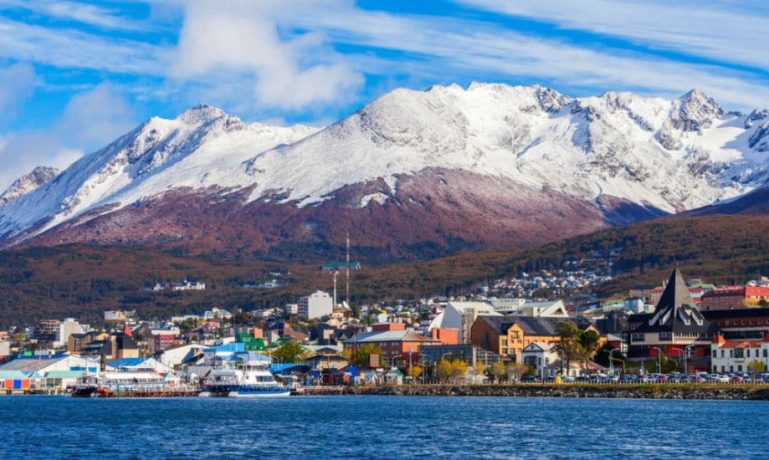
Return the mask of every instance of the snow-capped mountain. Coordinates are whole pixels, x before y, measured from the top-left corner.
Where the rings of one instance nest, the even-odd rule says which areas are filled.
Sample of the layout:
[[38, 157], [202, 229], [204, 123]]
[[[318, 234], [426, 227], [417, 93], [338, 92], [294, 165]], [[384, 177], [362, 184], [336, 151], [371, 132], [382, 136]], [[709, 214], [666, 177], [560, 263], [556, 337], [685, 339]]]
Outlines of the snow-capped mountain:
[[39, 166], [34, 168], [31, 172], [20, 177], [11, 184], [0, 196], [0, 207], [30, 192], [47, 183], [55, 177], [60, 171], [56, 168], [43, 166]]
[[98, 152], [83, 157], [50, 182], [0, 208], [0, 240], [6, 244], [54, 244], [77, 241], [146, 242], [211, 250], [242, 249], [291, 252], [298, 248], [334, 247], [348, 228], [358, 233], [356, 241], [374, 253], [382, 250], [395, 257], [431, 255], [469, 247], [520, 246], [704, 206], [720, 200], [728, 200], [763, 186], [769, 176], [769, 111], [755, 111], [747, 115], [724, 111], [714, 100], [695, 90], [673, 100], [618, 93], [575, 99], [545, 87], [473, 83], [468, 88], [436, 86], [424, 92], [400, 89], [382, 96], [343, 120], [321, 130], [304, 126], [276, 127], [248, 123], [207, 105], [194, 108], [171, 120], [153, 118]]

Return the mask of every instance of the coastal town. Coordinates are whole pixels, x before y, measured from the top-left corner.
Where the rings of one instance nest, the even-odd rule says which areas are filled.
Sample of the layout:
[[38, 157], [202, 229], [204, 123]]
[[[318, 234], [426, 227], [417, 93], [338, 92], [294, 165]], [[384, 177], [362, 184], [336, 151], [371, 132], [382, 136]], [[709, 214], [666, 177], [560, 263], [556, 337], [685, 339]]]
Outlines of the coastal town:
[[[286, 394], [310, 394], [332, 389], [411, 385], [557, 384], [708, 383], [735, 384], [769, 382], [769, 279], [763, 278], [738, 286], [716, 286], [699, 279], [686, 279], [677, 266], [660, 286], [633, 290], [623, 299], [575, 303], [568, 298], [554, 300], [490, 296], [491, 287], [470, 298], [431, 298], [408, 304], [351, 306], [348, 300], [337, 301], [337, 292], [315, 291], [288, 305], [249, 312], [213, 307], [205, 312], [151, 320], [142, 318], [134, 311], [106, 310], [101, 321], [87, 325], [73, 318], [40, 320], [32, 327], [19, 327], [0, 332], [0, 394], [73, 394], [88, 387], [87, 396], [194, 396], [212, 393], [215, 380], [231, 379], [226, 392], [239, 393], [231, 386], [260, 368], [264, 375], [256, 379]], [[526, 277], [510, 280], [510, 285], [541, 286], [554, 280], [560, 284], [576, 281], [574, 276]]]

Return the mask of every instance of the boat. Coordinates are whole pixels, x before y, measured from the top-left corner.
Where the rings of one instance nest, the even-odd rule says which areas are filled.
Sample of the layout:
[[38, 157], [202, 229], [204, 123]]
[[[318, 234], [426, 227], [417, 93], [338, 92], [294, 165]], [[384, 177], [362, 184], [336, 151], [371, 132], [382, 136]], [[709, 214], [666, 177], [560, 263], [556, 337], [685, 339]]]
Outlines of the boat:
[[270, 357], [248, 352], [237, 353], [229, 359], [217, 361], [217, 365], [208, 375], [204, 381], [199, 396], [206, 397], [257, 398], [264, 397], [285, 397], [290, 395], [290, 389], [276, 381], [269, 369], [272, 360]]

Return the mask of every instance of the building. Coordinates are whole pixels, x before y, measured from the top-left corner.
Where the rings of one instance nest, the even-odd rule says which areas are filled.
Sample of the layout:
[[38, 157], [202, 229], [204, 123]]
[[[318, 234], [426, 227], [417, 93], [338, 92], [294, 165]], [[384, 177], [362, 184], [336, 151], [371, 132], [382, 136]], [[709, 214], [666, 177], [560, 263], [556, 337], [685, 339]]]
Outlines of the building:
[[339, 370], [349, 366], [349, 361], [338, 353], [337, 349], [330, 347], [324, 347], [316, 350], [314, 356], [307, 358], [304, 362], [304, 364], [311, 369], [319, 371], [334, 370]]
[[483, 302], [464, 302], [452, 301], [447, 303], [445, 310], [436, 317], [429, 326], [429, 331], [436, 328], [453, 329], [457, 329], [459, 343], [470, 343], [470, 330], [473, 323], [479, 315], [502, 316], [501, 313], [498, 313], [491, 304]]
[[181, 367], [185, 365], [191, 365], [203, 360], [203, 352], [204, 346], [199, 344], [187, 344], [164, 350], [157, 359], [163, 364], [169, 367], [174, 368]]
[[386, 330], [374, 330], [357, 335], [344, 341], [344, 349], [353, 352], [359, 347], [366, 344], [372, 344], [377, 346], [381, 350], [381, 354], [380, 358], [384, 359], [387, 364], [393, 364], [397, 362], [406, 364], [418, 362], [420, 350], [424, 347], [439, 345], [441, 342], [435, 339], [426, 337], [416, 332], [409, 330], [395, 328]]
[[543, 343], [531, 342], [523, 349], [521, 355], [523, 364], [529, 367], [533, 370], [535, 376], [541, 379], [557, 375], [557, 371], [553, 365], [559, 361], [559, 356], [555, 349], [554, 343]]
[[56, 341], [59, 330], [60, 320], [50, 319], [48, 320], [42, 320], [37, 322], [34, 328], [32, 338], [40, 343], [51, 343]]
[[0, 340], [0, 362], [2, 362], [6, 357], [10, 356], [10, 341], [6, 340]]
[[677, 266], [672, 273], [653, 313], [632, 315], [628, 320], [631, 331], [629, 343], [629, 358], [642, 359], [657, 356], [660, 351], [667, 357], [680, 357], [686, 354], [691, 357], [689, 364], [695, 369], [707, 370], [711, 340], [717, 329], [702, 313], [692, 298], [681, 273]]
[[499, 316], [483, 315], [478, 317], [471, 327], [472, 344], [505, 356], [509, 356], [517, 362], [521, 362], [523, 350], [530, 344], [535, 342], [541, 344], [553, 344], [561, 340], [557, 332], [559, 323], [566, 321], [573, 321], [582, 331], [591, 330], [600, 335], [597, 329], [587, 322], [580, 319], [515, 316]]
[[488, 367], [504, 359], [500, 355], [471, 344], [442, 344], [424, 347], [420, 350], [420, 357], [423, 362], [435, 363], [445, 359], [459, 359], [463, 360], [472, 366], [478, 363], [481, 363]]
[[764, 369], [769, 369], [769, 336], [756, 340], [727, 340], [720, 334], [715, 336], [711, 345], [711, 369], [713, 373], [749, 372], [754, 370], [750, 368], [752, 362], [757, 361], [763, 364]]
[[[510, 315], [519, 316], [548, 317], [568, 317], [568, 312], [562, 300], [534, 302], [523, 299], [491, 299], [491, 302], [497, 312]], [[506, 302], [500, 302], [500, 300], [508, 301]]]
[[68, 339], [67, 346], [67, 352], [71, 354], [81, 354], [82, 350], [89, 344], [95, 341], [105, 340], [109, 337], [108, 333], [91, 331], [89, 332], [77, 334], [78, 333], [71, 334]]
[[69, 338], [72, 334], [81, 334], [86, 332], [85, 328], [77, 321], [72, 318], [68, 318], [58, 324], [54, 347], [68, 346]]
[[181, 345], [180, 332], [179, 327], [174, 327], [167, 329], [150, 329], [148, 340], [148, 350], [151, 355], [157, 354], [169, 348]]
[[170, 373], [173, 374], [173, 368], [166, 365], [154, 358], [142, 358], [137, 357], [133, 358], [125, 358], [109, 361], [106, 367], [106, 371], [133, 372], [154, 372], [162, 376]]
[[333, 301], [331, 297], [328, 293], [319, 290], [307, 296], [305, 296], [299, 299], [297, 306], [298, 316], [307, 319], [318, 319], [326, 316], [330, 316], [333, 310]]
[[757, 286], [741, 286], [739, 287], [715, 288], [703, 294], [701, 306], [703, 310], [722, 310], [737, 309], [760, 306], [769, 307], [769, 288]]

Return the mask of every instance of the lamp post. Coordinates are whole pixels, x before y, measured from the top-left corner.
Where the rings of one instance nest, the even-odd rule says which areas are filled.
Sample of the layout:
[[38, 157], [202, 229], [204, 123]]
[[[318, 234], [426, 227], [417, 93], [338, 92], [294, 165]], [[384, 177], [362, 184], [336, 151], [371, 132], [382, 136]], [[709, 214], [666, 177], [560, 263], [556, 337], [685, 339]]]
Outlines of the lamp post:
[[685, 347], [684, 358], [683, 356], [684, 368], [684, 374], [688, 375], [688, 367], [687, 362], [690, 351], [692, 349], [696, 346], [694, 345], [689, 345]]
[[613, 356], [613, 352], [621, 350], [618, 348], [614, 348], [609, 351], [609, 359], [610, 369], [610, 373], [613, 377], [614, 373]]
[[662, 351], [660, 347], [656, 347], [652, 347], [657, 350], [658, 371], [658, 374], [661, 374], [661, 355]]

